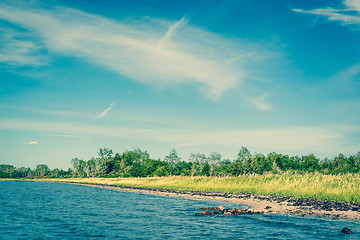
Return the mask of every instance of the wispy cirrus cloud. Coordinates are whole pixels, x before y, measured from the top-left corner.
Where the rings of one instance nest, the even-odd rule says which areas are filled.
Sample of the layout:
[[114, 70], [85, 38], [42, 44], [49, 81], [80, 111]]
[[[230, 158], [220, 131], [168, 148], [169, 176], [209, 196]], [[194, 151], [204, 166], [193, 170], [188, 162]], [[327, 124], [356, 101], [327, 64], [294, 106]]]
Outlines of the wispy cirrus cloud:
[[326, 8], [322, 8], [310, 10], [294, 9], [292, 10], [295, 12], [305, 13], [323, 16], [328, 18], [331, 21], [337, 21], [344, 25], [349, 24], [360, 24], [360, 2], [357, 0], [346, 0], [342, 3], [344, 4], [344, 8], [342, 9], [336, 9], [328, 7]]
[[180, 28], [187, 24], [189, 20], [185, 18], [185, 15], [184, 17], [174, 24], [170, 26], [168, 30], [160, 41], [159, 40], [158, 47], [163, 47], [166, 43], [166, 42], [170, 40], [173, 35], [175, 35], [179, 28]]
[[46, 109], [30, 108], [25, 106], [21, 106], [11, 105], [0, 103], [0, 109], [14, 110], [17, 111], [24, 112], [32, 114], [36, 114], [38, 116], [42, 115], [51, 116], [51, 115], [60, 116], [66, 117], [74, 119], [74, 118], [87, 119], [91, 119], [93, 116], [93, 114], [89, 113], [80, 112], [62, 111], [51, 109], [52, 110]]
[[109, 107], [106, 109], [93, 120], [95, 121], [99, 119], [104, 117], [112, 108], [115, 103], [111, 103]]
[[345, 105], [352, 105], [351, 102], [354, 103], [359, 101], [358, 93], [360, 92], [360, 84], [358, 80], [360, 77], [360, 64], [357, 63], [340, 71], [326, 79], [322, 82], [318, 84], [311, 88], [311, 90], [314, 94], [321, 95], [342, 95], [347, 97], [339, 100], [342, 102], [346, 101], [349, 102]]
[[266, 101], [269, 96], [269, 93], [267, 93], [263, 94], [263, 95], [256, 98], [242, 97], [240, 98], [256, 106], [260, 109], [264, 111], [268, 111], [271, 110], [271, 107]]
[[30, 39], [28, 39], [27, 34], [23, 33], [16, 32], [8, 28], [0, 29], [0, 62], [7, 63], [13, 65], [25, 65], [36, 66], [47, 65], [49, 61], [48, 57], [41, 53], [42, 47], [37, 43]]
[[342, 91], [343, 93], [348, 95], [352, 93], [359, 93], [360, 91], [360, 85], [359, 81], [360, 75], [360, 64], [354, 64], [354, 65], [347, 68], [333, 76], [330, 80], [329, 85], [330, 86], [337, 92]]
[[75, 135], [63, 134], [53, 134], [47, 133], [43, 133], [38, 135], [46, 136], [57, 137], [72, 138], [86, 138], [84, 137]]
[[36, 145], [40, 144], [36, 141], [30, 141], [25, 143], [27, 145]]
[[247, 61], [246, 57], [233, 61], [231, 65], [225, 63], [238, 56], [247, 56], [256, 49], [256, 45], [248, 43], [239, 39], [234, 40], [212, 33], [190, 24], [188, 19], [184, 17], [177, 21], [171, 21], [147, 18], [130, 21], [116, 21], [97, 15], [86, 13], [75, 9], [55, 6], [46, 8], [35, 8], [25, 3], [16, 5], [6, 1], [0, 4], [0, 18], [17, 25], [33, 33], [31, 41], [39, 44], [52, 54], [56, 54], [79, 57], [117, 72], [122, 75], [143, 83], [149, 84], [175, 87], [179, 84], [192, 84], [197, 87], [208, 96], [213, 99], [218, 99], [228, 90], [242, 85], [244, 81], [248, 81], [249, 69], [245, 69], [243, 63]]

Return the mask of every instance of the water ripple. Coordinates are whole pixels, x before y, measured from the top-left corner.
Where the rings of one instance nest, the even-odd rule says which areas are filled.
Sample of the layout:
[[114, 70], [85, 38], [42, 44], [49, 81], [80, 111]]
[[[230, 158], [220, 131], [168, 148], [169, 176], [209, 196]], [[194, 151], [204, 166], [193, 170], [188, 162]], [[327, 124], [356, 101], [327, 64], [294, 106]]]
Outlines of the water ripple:
[[356, 233], [360, 233], [360, 228], [356, 222], [323, 218], [290, 216], [284, 215], [240, 215], [230, 216], [216, 215], [199, 217], [194, 215], [203, 207], [222, 205], [228, 208], [235, 207], [242, 207], [235, 204], [219, 202], [148, 195], [137, 193], [115, 191], [84, 186], [71, 185], [52, 183], [17, 182], [0, 182], [2, 193], [0, 199], [0, 218], [1, 239], [133, 239], [328, 239], [355, 239], [359, 235], [345, 236], [339, 232], [343, 227], [347, 227]]

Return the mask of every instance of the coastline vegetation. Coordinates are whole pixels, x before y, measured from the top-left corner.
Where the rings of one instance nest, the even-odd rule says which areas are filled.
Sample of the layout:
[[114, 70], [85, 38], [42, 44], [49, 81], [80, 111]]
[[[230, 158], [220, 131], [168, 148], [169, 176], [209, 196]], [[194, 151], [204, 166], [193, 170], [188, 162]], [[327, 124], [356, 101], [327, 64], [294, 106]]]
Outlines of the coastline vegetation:
[[274, 152], [270, 153], [266, 156], [262, 154], [251, 154], [247, 148], [242, 147], [235, 160], [223, 159], [219, 153], [213, 152], [207, 156], [200, 153], [192, 153], [187, 161], [181, 160], [174, 148], [163, 160], [157, 159], [151, 159], [148, 153], [139, 149], [114, 154], [112, 150], [107, 148], [101, 148], [98, 153], [98, 157], [87, 160], [76, 158], [71, 159], [72, 167], [67, 170], [57, 169], [52, 170], [45, 164], [38, 164], [35, 169], [23, 167], [17, 168], [8, 164], [0, 164], [0, 178], [33, 178], [84, 177], [139, 177], [184, 176], [215, 176], [219, 177], [238, 176], [246, 174], [268, 174], [266, 173], [280, 174], [289, 171], [304, 173], [311, 173], [318, 172], [327, 175], [354, 173], [360, 173], [360, 151], [356, 154], [346, 157], [342, 153], [332, 159], [325, 158], [321, 160], [312, 154], [303, 156], [291, 156], [280, 154]]
[[75, 158], [71, 161], [72, 167], [67, 170], [51, 169], [45, 164], [37, 165], [34, 170], [25, 167], [19, 168], [5, 164], [0, 164], [0, 179], [30, 179], [40, 181], [71, 182], [104, 184], [124, 186], [181, 190], [229, 193], [248, 193], [262, 195], [290, 196], [298, 198], [310, 198], [322, 200], [341, 201], [355, 203], [360, 203], [360, 153], [346, 157], [340, 154], [333, 159], [320, 160], [312, 154], [300, 157], [296, 156], [292, 157], [282, 154], [270, 153], [266, 156], [262, 154], [251, 154], [246, 147], [242, 147], [235, 160], [223, 159], [219, 153], [214, 152], [207, 156], [199, 153], [192, 153], [188, 161], [181, 161], [174, 148], [163, 160], [151, 159], [148, 153], [139, 149], [113, 154], [112, 149], [104, 148], [99, 150], [98, 157], [85, 160]]
[[[198, 176], [192, 177], [182, 176], [160, 177], [134, 178], [66, 178], [51, 179], [50, 181], [61, 182], [71, 182], [97, 184], [102, 184], [118, 186], [138, 187], [160, 189], [184, 190], [208, 192], [231, 193], [247, 193], [259, 195], [272, 195], [288, 197], [302, 198], [354, 203], [360, 203], [360, 173], [352, 173], [332, 175], [326, 175], [318, 172], [312, 173], [297, 173], [289, 171], [281, 174], [276, 174], [270, 173], [261, 175], [257, 174], [247, 174], [234, 177], [220, 177]], [[49, 179], [42, 179], [42, 181], [49, 181]]]

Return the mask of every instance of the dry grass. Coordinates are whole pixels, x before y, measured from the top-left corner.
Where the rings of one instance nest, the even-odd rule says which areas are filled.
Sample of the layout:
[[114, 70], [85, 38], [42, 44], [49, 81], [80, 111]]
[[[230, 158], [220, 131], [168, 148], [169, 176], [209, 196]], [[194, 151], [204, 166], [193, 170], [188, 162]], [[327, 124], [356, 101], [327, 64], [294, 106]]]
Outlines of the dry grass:
[[[169, 189], [187, 190], [213, 192], [240, 193], [250, 193], [260, 195], [292, 196], [298, 198], [312, 198], [325, 200], [340, 201], [356, 203], [360, 203], [360, 174], [325, 175], [318, 173], [294, 173], [288, 172], [281, 174], [251, 175], [244, 175], [237, 177], [182, 177], [178, 176], [172, 177], [131, 178], [81, 178], [59, 179], [51, 179], [51, 181], [62, 182], [68, 182], [91, 183], [126, 186]], [[49, 179], [44, 179], [40, 181], [49, 181]]]

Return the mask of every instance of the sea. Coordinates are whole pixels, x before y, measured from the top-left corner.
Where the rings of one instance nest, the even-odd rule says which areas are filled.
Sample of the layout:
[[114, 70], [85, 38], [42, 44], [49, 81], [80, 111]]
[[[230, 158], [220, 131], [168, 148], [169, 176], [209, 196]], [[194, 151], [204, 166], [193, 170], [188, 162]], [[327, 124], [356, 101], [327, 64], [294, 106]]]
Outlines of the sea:
[[[316, 217], [305, 217], [292, 215], [270, 214], [236, 215], [229, 216], [223, 215], [213, 215], [195, 216], [196, 213], [202, 212], [204, 208], [222, 205], [227, 208], [237, 207], [242, 208], [247, 206], [232, 203], [206, 200], [163, 196], [113, 190], [94, 187], [58, 183], [38, 182], [0, 181], [0, 239], [90, 239], [232, 239], [339, 239], [360, 239], [360, 223], [355, 221]], [[354, 234], [344, 234], [340, 231], [345, 227], [351, 229]]]

